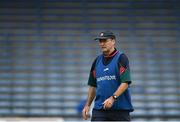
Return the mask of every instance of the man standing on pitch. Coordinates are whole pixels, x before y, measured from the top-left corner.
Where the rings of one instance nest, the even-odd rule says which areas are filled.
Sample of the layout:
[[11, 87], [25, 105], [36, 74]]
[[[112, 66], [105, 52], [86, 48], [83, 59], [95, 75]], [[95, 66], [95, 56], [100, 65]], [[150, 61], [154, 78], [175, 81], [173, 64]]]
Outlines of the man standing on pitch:
[[129, 113], [133, 111], [133, 107], [131, 103], [130, 90], [129, 92], [130, 88], [129, 86], [131, 83], [129, 64], [128, 58], [127, 58], [125, 54], [119, 51], [115, 48], [116, 37], [113, 33], [109, 31], [104, 31], [106, 32], [101, 32], [99, 36], [94, 39], [99, 41], [99, 45], [102, 52], [102, 54], [98, 56], [95, 60], [92, 65], [88, 82], [89, 88], [88, 93], [88, 97], [86, 103], [82, 112], [82, 115], [85, 120], [88, 118], [91, 104], [94, 99], [95, 98], [91, 121], [111, 121], [115, 120], [120, 121], [130, 121], [130, 115]]

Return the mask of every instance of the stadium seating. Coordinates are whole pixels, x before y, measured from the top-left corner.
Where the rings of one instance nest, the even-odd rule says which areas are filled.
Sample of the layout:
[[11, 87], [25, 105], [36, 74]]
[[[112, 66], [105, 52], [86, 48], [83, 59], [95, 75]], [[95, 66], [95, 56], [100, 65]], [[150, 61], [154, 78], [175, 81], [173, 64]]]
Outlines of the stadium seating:
[[160, 119], [161, 120], [180, 120], [180, 59], [180, 38], [179, 34], [180, 30], [180, 13], [180, 2], [177, 0], [140, 0], [131, 1], [121, 0], [123, 1], [115, 0], [111, 1], [79, 0], [74, 1], [66, 0], [46, 0], [42, 1], [38, 0], [26, 1], [19, 0], [15, 1], [8, 0], [0, 1], [0, 95], [0, 116], [6, 116], [13, 117], [20, 116], [31, 117], [38, 116], [42, 117], [47, 116], [51, 117], [78, 118], [79, 115], [76, 109], [80, 101], [85, 98], [88, 90], [87, 82], [90, 69], [92, 63], [95, 58], [100, 52], [98, 48], [98, 43], [93, 40], [96, 35], [102, 31], [107, 30], [113, 31], [117, 36], [117, 48], [121, 50], [129, 56], [132, 79], [132, 99], [135, 110], [132, 114], [132, 118], [135, 120], [141, 119], [146, 120]]

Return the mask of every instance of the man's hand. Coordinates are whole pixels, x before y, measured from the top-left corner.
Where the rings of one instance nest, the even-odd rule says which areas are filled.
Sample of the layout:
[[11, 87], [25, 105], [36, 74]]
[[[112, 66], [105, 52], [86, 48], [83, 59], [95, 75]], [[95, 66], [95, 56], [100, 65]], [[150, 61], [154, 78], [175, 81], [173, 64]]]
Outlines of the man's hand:
[[114, 102], [115, 101], [113, 97], [112, 96], [110, 97], [103, 102], [103, 108], [106, 109], [110, 109], [112, 106]]
[[89, 114], [90, 106], [88, 106], [86, 105], [82, 111], [82, 113], [83, 119], [87, 120], [90, 116]]

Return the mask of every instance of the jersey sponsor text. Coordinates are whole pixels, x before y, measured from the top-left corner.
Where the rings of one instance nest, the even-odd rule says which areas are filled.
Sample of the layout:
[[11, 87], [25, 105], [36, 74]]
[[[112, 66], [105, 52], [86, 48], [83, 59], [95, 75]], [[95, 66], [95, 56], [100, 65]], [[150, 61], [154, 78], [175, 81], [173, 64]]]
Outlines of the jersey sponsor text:
[[110, 80], [116, 80], [116, 76], [115, 75], [112, 75], [108, 76], [98, 77], [97, 79], [98, 83], [99, 81]]

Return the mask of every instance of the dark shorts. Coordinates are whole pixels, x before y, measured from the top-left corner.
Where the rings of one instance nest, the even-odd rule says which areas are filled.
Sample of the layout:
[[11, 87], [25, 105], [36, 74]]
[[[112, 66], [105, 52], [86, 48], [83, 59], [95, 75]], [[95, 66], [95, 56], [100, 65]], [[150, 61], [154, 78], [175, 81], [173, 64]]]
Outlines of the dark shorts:
[[99, 110], [93, 109], [92, 114], [91, 122], [92, 121], [130, 121], [130, 116], [129, 111], [123, 110]]

